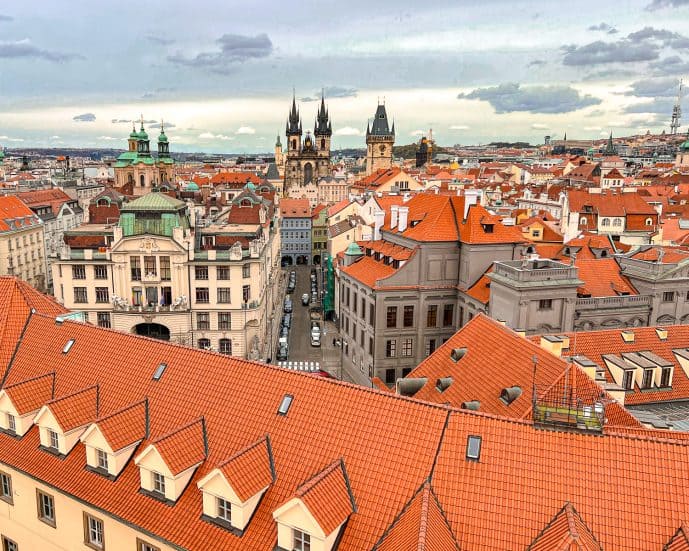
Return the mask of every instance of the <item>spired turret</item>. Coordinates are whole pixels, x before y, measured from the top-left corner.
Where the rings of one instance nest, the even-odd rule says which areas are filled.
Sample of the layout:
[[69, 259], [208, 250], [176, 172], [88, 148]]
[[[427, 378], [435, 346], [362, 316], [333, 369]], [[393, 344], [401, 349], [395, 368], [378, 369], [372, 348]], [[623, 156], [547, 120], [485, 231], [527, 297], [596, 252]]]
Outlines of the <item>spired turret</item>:
[[367, 148], [366, 176], [380, 169], [389, 169], [392, 165], [392, 154], [395, 138], [394, 121], [391, 128], [389, 124], [385, 105], [379, 103], [372, 123], [367, 124], [366, 140]]
[[164, 123], [161, 119], [161, 131], [158, 138], [158, 158], [170, 158], [169, 147], [169, 142], [167, 137], [164, 131]]
[[148, 135], [144, 128], [144, 124], [143, 117], [142, 115], [140, 129], [137, 135], [137, 152], [138, 156], [143, 157], [150, 157], [150, 143]]
[[321, 100], [321, 104], [317, 115], [315, 124], [314, 129], [314, 135], [317, 137], [321, 136], [325, 136], [329, 137], [332, 136], [332, 128], [329, 119], [329, 114], [326, 108], [324, 101], [324, 95], [322, 94]]

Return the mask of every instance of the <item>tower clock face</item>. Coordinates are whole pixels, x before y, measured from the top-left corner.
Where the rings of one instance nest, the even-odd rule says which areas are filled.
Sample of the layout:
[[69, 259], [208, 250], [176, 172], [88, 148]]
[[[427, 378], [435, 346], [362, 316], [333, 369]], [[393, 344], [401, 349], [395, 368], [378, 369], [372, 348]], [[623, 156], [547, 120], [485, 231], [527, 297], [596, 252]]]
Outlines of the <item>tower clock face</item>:
[[386, 146], [384, 145], [380, 145], [379, 150], [380, 148], [380, 153], [383, 154], [385, 153]]

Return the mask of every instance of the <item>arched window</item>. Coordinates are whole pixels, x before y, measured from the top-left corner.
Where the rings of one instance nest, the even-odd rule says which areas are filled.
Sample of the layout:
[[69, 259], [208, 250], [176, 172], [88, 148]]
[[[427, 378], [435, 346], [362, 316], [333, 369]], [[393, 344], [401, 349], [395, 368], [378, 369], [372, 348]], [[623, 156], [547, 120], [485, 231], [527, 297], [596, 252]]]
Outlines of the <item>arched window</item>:
[[321, 140], [321, 144], [320, 146], [321, 150], [325, 150], [326, 148], [326, 141], [323, 137]]
[[653, 225], [653, 221], [650, 217], [645, 220], [645, 225], [647, 226], [651, 226]]
[[204, 338], [200, 338], [198, 341], [198, 348], [201, 349], [209, 350], [211, 345], [210, 340], [211, 339]]
[[304, 166], [304, 183], [307, 184], [311, 183], [311, 182], [313, 178], [313, 168], [311, 164], [312, 163], [306, 163]]
[[606, 218], [603, 218], [602, 222], [602, 226], [609, 226], [610, 224], [610, 219]]
[[296, 143], [296, 139], [292, 139], [291, 144], [292, 142], [292, 149], [296, 149], [297, 148]]
[[219, 340], [219, 352], [223, 354], [232, 355], [232, 343], [231, 339], [223, 338]]
[[141, 187], [145, 187], [145, 176], [142, 174], [140, 177], [140, 185]]
[[613, 226], [614, 226], [618, 227], [622, 225], [621, 219], [617, 218], [613, 220]]
[[587, 218], [585, 217], [581, 217], [579, 223], [579, 225], [583, 226], [587, 224]]

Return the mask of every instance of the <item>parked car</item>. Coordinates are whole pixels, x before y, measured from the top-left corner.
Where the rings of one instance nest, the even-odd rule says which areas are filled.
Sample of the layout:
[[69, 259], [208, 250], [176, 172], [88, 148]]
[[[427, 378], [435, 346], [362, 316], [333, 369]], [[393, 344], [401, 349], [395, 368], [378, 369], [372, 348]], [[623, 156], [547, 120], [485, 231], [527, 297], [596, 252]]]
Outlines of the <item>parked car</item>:
[[311, 293], [311, 302], [316, 303], [318, 300], [318, 295], [315, 291]]
[[280, 334], [279, 335], [280, 339], [285, 338], [286, 340], [289, 334], [289, 327], [283, 325], [280, 330]]
[[283, 311], [286, 313], [290, 313], [293, 311], [293, 307], [292, 302], [288, 297], [286, 297], [284, 302]]
[[309, 304], [309, 295], [310, 294], [306, 293], [302, 295], [301, 300], [303, 306], [308, 306]]
[[278, 347], [277, 360], [282, 361], [287, 360], [289, 352], [288, 346], [286, 345], [282, 345]]
[[292, 319], [292, 315], [290, 314], [285, 314], [282, 320], [282, 326], [285, 327], [290, 328], [291, 326]]
[[320, 337], [321, 332], [321, 327], [319, 322], [317, 321], [311, 321], [311, 334], [312, 336], [316, 335]]
[[316, 334], [312, 332], [310, 343], [311, 341], [311, 346], [317, 347], [321, 347], [320, 333]]

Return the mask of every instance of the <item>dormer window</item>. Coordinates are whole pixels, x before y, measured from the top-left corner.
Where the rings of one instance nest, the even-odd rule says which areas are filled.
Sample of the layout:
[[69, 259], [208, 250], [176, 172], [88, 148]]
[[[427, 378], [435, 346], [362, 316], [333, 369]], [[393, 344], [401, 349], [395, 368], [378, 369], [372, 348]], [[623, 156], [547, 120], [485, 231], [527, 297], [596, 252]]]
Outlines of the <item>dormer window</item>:
[[309, 534], [293, 528], [293, 551], [311, 551], [311, 539]]
[[217, 512], [217, 518], [231, 525], [231, 503], [223, 498], [218, 497], [216, 498]]
[[108, 455], [104, 450], [98, 449], [96, 450], [97, 464], [98, 468], [103, 470], [107, 472], [108, 470]]
[[165, 477], [160, 473], [153, 471], [152, 474], [152, 491], [156, 492], [164, 496], [166, 487], [165, 482]]
[[47, 429], [47, 433], [49, 442], [49, 447], [55, 450], [59, 450], [59, 436], [57, 432], [51, 429]]
[[16, 420], [15, 416], [9, 413], [6, 415], [7, 423], [7, 429], [9, 432], [16, 433]]

